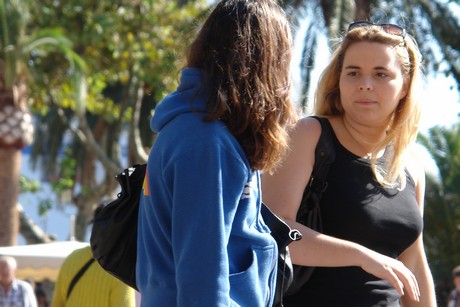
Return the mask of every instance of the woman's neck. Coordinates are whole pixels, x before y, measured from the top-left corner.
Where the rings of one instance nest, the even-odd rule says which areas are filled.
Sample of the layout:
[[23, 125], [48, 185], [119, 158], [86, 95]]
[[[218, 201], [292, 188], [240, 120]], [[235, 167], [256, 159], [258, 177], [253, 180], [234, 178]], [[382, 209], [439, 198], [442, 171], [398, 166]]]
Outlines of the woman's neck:
[[344, 116], [342, 118], [342, 124], [346, 135], [351, 143], [360, 151], [360, 155], [369, 159], [373, 155], [380, 156], [380, 154], [375, 152], [377, 150], [377, 146], [385, 137], [386, 133], [386, 129], [382, 128], [374, 127], [370, 127], [358, 124], [351, 121]]

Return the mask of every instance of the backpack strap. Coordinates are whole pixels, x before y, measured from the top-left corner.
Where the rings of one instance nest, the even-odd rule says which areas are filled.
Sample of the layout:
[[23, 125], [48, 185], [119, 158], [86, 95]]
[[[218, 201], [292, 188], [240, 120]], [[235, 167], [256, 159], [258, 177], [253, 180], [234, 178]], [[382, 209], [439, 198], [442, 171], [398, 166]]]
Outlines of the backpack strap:
[[68, 299], [74, 287], [78, 281], [83, 275], [90, 266], [94, 261], [95, 260], [92, 256], [76, 274], [72, 280], [69, 286], [67, 293], [66, 299]]
[[333, 141], [333, 130], [328, 120], [325, 118], [315, 116], [311, 116], [320, 122], [322, 129], [320, 137], [316, 146], [315, 153], [315, 161], [312, 173], [307, 187], [309, 186], [322, 194], [326, 190], [327, 186], [327, 182], [326, 178], [329, 170], [330, 165], [334, 162], [335, 158], [335, 153]]
[[327, 187], [327, 176], [330, 165], [335, 161], [335, 153], [333, 139], [333, 130], [329, 122], [326, 118], [314, 116], [311, 116], [319, 121], [322, 127], [321, 134], [315, 149], [315, 163], [308, 183], [305, 188], [301, 203], [297, 215], [297, 221], [315, 230], [322, 231], [322, 225], [319, 213], [319, 203], [323, 193]]

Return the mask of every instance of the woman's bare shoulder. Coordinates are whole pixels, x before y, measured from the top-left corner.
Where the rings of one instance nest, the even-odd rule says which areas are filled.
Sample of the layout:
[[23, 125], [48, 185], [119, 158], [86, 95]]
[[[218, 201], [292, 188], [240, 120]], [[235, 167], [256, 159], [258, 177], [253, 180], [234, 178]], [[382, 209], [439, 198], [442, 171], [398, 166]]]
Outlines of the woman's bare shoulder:
[[318, 140], [321, 133], [321, 125], [319, 121], [313, 117], [309, 116], [305, 117], [304, 117], [298, 121], [294, 129], [293, 134], [296, 135], [304, 136], [308, 136], [308, 139], [315, 143], [316, 144]]
[[413, 143], [408, 147], [405, 159], [405, 164], [406, 168], [411, 176], [414, 180], [417, 185], [420, 182], [425, 182], [425, 172], [429, 161], [429, 156], [421, 145], [416, 143]]

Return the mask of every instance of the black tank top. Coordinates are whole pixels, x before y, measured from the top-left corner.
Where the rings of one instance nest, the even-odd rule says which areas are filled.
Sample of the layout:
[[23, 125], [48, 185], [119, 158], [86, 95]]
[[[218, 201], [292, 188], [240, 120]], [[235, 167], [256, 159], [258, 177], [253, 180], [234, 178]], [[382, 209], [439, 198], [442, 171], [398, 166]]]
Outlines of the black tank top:
[[[396, 258], [417, 239], [422, 230], [422, 217], [415, 196], [415, 189], [413, 179], [406, 172], [407, 182], [405, 189], [400, 191], [394, 188], [383, 188], [375, 180], [368, 160], [358, 157], [343, 147], [334, 134], [333, 139], [336, 155], [335, 162], [331, 165], [328, 175], [328, 187], [321, 200], [321, 211], [323, 223], [323, 232], [331, 236], [355, 242], [373, 250], [391, 257]], [[331, 268], [319, 267], [314, 270], [311, 278], [297, 295], [286, 298], [284, 306], [347, 307], [392, 306], [400, 306], [399, 301], [400, 297], [396, 290], [387, 282], [367, 273], [359, 267], [343, 267]]]

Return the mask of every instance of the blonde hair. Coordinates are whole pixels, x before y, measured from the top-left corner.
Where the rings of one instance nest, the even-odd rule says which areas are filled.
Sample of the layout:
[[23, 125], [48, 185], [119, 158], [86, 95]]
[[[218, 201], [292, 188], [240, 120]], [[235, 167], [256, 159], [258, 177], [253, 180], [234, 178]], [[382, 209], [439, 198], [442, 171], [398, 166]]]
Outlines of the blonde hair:
[[[408, 146], [416, 140], [419, 125], [421, 108], [419, 95], [423, 75], [421, 63], [422, 56], [414, 39], [409, 35], [401, 36], [387, 33], [384, 29], [377, 25], [369, 25], [355, 28], [347, 32], [334, 52], [331, 61], [321, 75], [318, 85], [315, 98], [315, 114], [321, 116], [343, 116], [344, 112], [340, 98], [339, 82], [345, 54], [351, 45], [358, 42], [374, 42], [392, 46], [399, 60], [402, 74], [407, 86], [407, 95], [401, 99], [393, 115], [385, 137], [376, 147], [371, 158], [371, 167], [377, 181], [384, 186], [397, 186], [404, 188], [406, 180], [404, 159]], [[386, 148], [385, 164], [382, 168], [377, 166], [375, 153], [379, 152]]]

